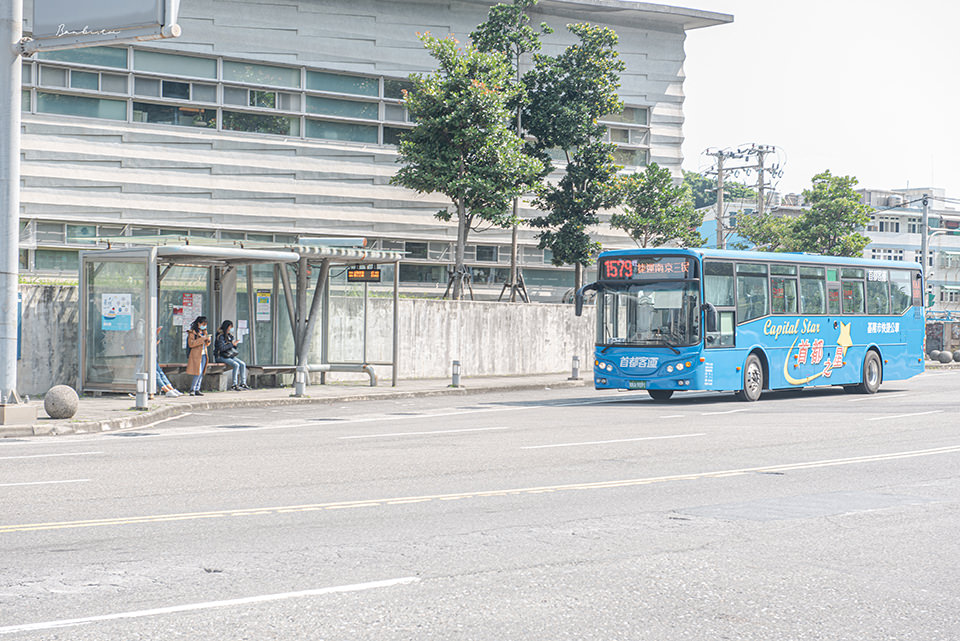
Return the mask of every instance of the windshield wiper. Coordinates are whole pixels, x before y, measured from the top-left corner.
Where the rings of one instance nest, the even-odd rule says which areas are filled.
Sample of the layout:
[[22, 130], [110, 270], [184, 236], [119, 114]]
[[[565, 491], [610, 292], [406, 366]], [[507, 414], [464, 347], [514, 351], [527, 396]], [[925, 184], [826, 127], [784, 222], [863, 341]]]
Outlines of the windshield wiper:
[[680, 351], [676, 346], [665, 339], [660, 337], [659, 341], [663, 344], [668, 347], [676, 354], [680, 354]]

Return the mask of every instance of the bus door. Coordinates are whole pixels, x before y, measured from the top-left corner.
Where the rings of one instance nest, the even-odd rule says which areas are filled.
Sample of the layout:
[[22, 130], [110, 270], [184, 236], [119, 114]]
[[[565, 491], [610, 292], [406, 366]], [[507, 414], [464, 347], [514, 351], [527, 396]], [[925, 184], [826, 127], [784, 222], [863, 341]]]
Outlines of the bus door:
[[731, 261], [713, 260], [704, 260], [703, 276], [704, 302], [712, 306], [716, 311], [716, 322], [714, 326], [709, 326], [709, 319], [705, 317], [705, 348], [735, 347], [736, 341], [736, 304], [734, 270], [734, 265]]

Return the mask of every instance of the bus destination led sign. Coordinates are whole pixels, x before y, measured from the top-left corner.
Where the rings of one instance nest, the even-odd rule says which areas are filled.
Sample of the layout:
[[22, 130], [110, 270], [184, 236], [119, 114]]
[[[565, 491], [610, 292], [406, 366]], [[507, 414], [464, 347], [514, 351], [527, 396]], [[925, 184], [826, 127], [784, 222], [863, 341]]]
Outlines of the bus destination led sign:
[[602, 259], [600, 266], [600, 278], [604, 280], [646, 280], [669, 279], [685, 279], [691, 277], [691, 263], [688, 258], [681, 256], [645, 256], [636, 258], [628, 257], [613, 257]]
[[352, 268], [347, 270], [347, 282], [381, 282], [381, 269], [361, 268]]

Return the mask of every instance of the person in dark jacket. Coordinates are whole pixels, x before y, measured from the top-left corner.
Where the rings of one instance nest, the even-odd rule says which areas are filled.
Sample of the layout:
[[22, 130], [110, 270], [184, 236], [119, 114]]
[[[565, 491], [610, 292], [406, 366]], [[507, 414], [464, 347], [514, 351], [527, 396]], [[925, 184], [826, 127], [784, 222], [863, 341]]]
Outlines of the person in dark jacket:
[[246, 364], [237, 357], [239, 352], [237, 348], [239, 342], [232, 334], [233, 322], [225, 319], [218, 330], [214, 349], [216, 361], [229, 365], [233, 368], [233, 383], [230, 389], [236, 391], [251, 389], [247, 385], [247, 373]]

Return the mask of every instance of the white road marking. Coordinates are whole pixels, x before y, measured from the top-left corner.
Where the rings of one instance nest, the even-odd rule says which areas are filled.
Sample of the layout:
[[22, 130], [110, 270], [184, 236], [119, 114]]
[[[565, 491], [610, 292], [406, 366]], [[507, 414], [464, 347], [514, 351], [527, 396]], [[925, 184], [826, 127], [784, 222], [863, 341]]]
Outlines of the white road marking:
[[659, 417], [659, 418], [663, 419], [674, 418], [681, 418], [685, 416], [686, 415], [680, 414], [676, 414], [672, 415], [667, 415]]
[[944, 411], [942, 410], [933, 410], [929, 411], [895, 415], [879, 416], [866, 419], [870, 421], [901, 418], [934, 414], [941, 413]]
[[675, 439], [702, 436], [706, 435], [703, 433], [696, 433], [692, 434], [687, 434], [645, 437], [582, 442], [565, 443], [531, 446], [526, 446], [519, 448], [524, 450], [554, 448], [606, 444], [656, 440]]
[[417, 577], [406, 577], [394, 579], [300, 591], [257, 596], [217, 601], [204, 602], [174, 606], [72, 619], [65, 619], [43, 622], [0, 627], [0, 634], [6, 634], [64, 628], [99, 622], [148, 617], [186, 612], [264, 603], [290, 599], [320, 596], [331, 594], [369, 590], [416, 583], [421, 580]]
[[386, 437], [425, 435], [458, 433], [469, 432], [481, 432], [486, 431], [505, 430], [509, 428], [505, 427], [487, 427], [485, 428], [472, 428], [444, 430], [409, 432], [386, 433], [367, 435], [356, 435], [339, 437], [340, 440], [363, 439]]
[[907, 393], [897, 393], [893, 394], [885, 394], [867, 395], [860, 398], [848, 399], [848, 402], [860, 402], [870, 400], [886, 399], [897, 398], [910, 395]]
[[72, 483], [89, 482], [91, 479], [75, 479], [73, 480], [43, 481], [28, 482], [10, 483], [0, 484], [0, 487], [7, 487], [28, 486], [50, 484], [65, 484]]
[[91, 452], [62, 453], [52, 454], [28, 455], [0, 457], [0, 460], [31, 459], [36, 458], [63, 457], [97, 455], [104, 453], [96, 450]]
[[745, 408], [743, 409], [737, 409], [722, 411], [711, 412], [707, 412], [700, 414], [703, 416], [716, 415], [729, 414], [741, 412], [750, 411]]

